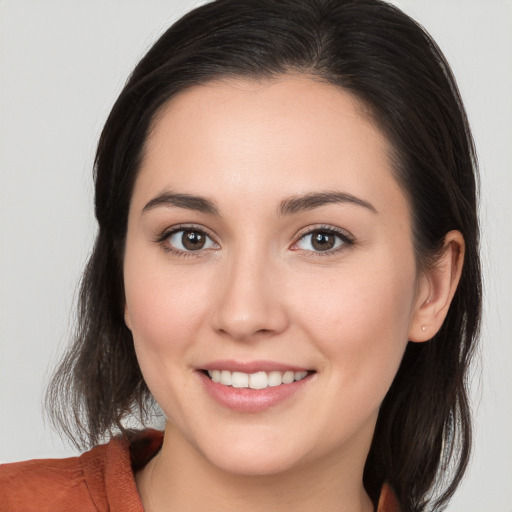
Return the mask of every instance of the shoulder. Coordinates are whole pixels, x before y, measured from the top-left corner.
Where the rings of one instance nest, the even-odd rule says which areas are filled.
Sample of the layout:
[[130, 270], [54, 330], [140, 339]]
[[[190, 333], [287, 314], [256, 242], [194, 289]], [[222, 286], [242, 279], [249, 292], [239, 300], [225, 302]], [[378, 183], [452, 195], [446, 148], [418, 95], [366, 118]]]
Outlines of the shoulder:
[[45, 459], [0, 465], [0, 502], [5, 509], [14, 512], [28, 511], [33, 507], [41, 512], [64, 510], [78, 510], [78, 507], [85, 512], [97, 510], [91, 498], [78, 457], [64, 459]]
[[144, 466], [148, 461], [160, 448], [163, 437], [161, 432], [150, 430], [144, 432], [130, 433], [127, 438], [115, 438], [106, 444], [97, 446], [78, 457], [59, 459], [43, 459], [0, 465], [0, 496], [1, 510], [12, 512], [30, 512], [34, 510], [41, 512], [59, 512], [63, 511], [98, 512], [108, 511], [115, 512], [143, 512], [142, 504], [135, 484], [134, 471]]
[[400, 512], [400, 507], [396, 496], [393, 490], [389, 485], [385, 483], [382, 488], [377, 509], [377, 512]]

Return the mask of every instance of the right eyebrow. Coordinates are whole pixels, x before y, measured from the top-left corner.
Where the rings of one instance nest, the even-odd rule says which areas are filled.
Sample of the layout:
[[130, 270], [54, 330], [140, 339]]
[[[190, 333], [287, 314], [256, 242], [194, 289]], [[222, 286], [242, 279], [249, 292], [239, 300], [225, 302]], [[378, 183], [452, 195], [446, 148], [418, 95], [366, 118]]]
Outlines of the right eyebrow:
[[204, 197], [180, 193], [165, 192], [156, 196], [147, 203], [142, 210], [142, 213], [144, 213], [158, 207], [176, 207], [188, 209], [219, 216], [219, 210], [213, 201]]

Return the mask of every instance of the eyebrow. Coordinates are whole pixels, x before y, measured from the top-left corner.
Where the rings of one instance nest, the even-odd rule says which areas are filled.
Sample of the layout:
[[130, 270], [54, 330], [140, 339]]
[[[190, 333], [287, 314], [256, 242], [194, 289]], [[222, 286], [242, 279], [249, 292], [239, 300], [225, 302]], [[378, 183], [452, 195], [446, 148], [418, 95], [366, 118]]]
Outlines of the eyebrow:
[[167, 207], [171, 206], [192, 210], [219, 216], [219, 210], [216, 205], [212, 200], [203, 197], [181, 193], [163, 192], [151, 200], [144, 206], [142, 213], [143, 213], [158, 207]]
[[286, 199], [281, 202], [279, 210], [282, 215], [289, 215], [304, 211], [311, 210], [329, 204], [334, 204], [345, 203], [354, 204], [363, 207], [376, 214], [378, 213], [375, 207], [367, 201], [348, 193], [335, 191], [327, 191], [325, 192], [311, 193]]
[[[281, 215], [291, 215], [296, 213], [314, 209], [325, 205], [345, 203], [354, 204], [365, 208], [374, 213], [378, 213], [375, 207], [367, 201], [348, 193], [335, 191], [309, 193], [304, 195], [291, 197], [286, 199], [281, 202], [278, 210]], [[146, 212], [158, 207], [177, 207], [214, 215], [219, 216], [220, 212], [214, 201], [203, 197], [189, 194], [181, 193], [164, 192], [149, 201], [143, 208], [142, 213]]]

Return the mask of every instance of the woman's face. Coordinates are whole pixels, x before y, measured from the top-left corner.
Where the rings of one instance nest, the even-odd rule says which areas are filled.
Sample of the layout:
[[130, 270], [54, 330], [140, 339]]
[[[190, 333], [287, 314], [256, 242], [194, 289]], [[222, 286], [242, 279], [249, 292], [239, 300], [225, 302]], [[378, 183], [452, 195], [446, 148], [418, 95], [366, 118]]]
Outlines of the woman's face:
[[245, 474], [269, 474], [329, 459], [350, 460], [362, 470], [380, 405], [398, 369], [418, 307], [418, 283], [407, 200], [392, 174], [389, 144], [352, 96], [337, 87], [299, 76], [285, 76], [273, 81], [219, 81], [191, 88], [172, 99], [158, 117], [150, 133], [130, 207], [124, 266], [127, 326], [132, 330], [138, 360], [146, 383], [168, 418], [170, 430], [197, 455], [221, 468]]

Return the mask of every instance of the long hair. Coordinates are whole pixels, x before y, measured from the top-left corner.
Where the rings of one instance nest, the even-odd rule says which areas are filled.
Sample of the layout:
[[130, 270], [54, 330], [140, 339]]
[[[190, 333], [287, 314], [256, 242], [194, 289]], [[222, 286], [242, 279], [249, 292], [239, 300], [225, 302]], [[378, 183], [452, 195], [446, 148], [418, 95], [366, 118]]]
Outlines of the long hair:
[[477, 208], [477, 160], [465, 112], [451, 69], [435, 42], [422, 27], [398, 9], [380, 0], [217, 0], [191, 11], [165, 32], [136, 66], [110, 113], [99, 142], [95, 163], [95, 212], [99, 227], [95, 246], [82, 279], [75, 339], [52, 379], [46, 398], [54, 421], [81, 446], [95, 444], [118, 432], [125, 433], [126, 423], [134, 414], [144, 418], [153, 401], [139, 369], [130, 332], [124, 323], [123, 253], [130, 199], [150, 126], [163, 105], [185, 88], [228, 76], [264, 79], [291, 72], [307, 74], [337, 86], [359, 98], [392, 146], [395, 177], [410, 202], [416, 258], [419, 270], [433, 264], [448, 231], [456, 229], [463, 234], [466, 250], [461, 280], [442, 328], [429, 342], [408, 345], [398, 373], [382, 404], [364, 474], [364, 485], [374, 501], [384, 480], [392, 485], [405, 512], [442, 508], [453, 494], [467, 466], [471, 442], [471, 426], [467, 392], [467, 373], [478, 332], [481, 307], [481, 286]]

